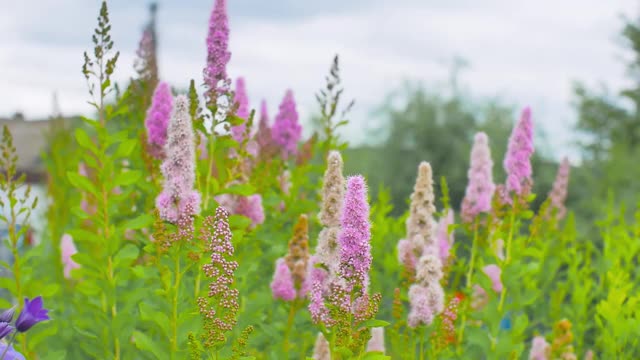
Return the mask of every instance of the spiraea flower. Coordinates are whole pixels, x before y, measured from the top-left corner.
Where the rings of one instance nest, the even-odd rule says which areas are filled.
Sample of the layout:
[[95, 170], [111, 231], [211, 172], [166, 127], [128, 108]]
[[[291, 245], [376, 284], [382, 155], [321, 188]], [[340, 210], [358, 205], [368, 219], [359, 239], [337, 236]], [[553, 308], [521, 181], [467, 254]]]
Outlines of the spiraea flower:
[[199, 214], [200, 208], [200, 194], [193, 189], [195, 180], [195, 152], [194, 133], [190, 116], [187, 96], [181, 95], [175, 98], [175, 107], [167, 132], [168, 138], [165, 147], [165, 158], [161, 167], [164, 178], [163, 190], [156, 200], [156, 205], [162, 219], [175, 223], [180, 217]]
[[509, 140], [507, 152], [504, 161], [504, 168], [507, 174], [506, 189], [508, 194], [514, 193], [517, 195], [522, 195], [528, 191], [532, 185], [532, 176], [531, 157], [534, 153], [533, 136], [533, 125], [531, 117], [531, 111], [528, 107], [523, 110], [520, 120], [513, 129]]
[[207, 64], [203, 71], [205, 84], [208, 89], [207, 93], [208, 101], [214, 104], [216, 103], [218, 96], [229, 91], [230, 81], [228, 77], [226, 67], [230, 59], [231, 55], [228, 49], [229, 35], [229, 29], [226, 0], [216, 0], [213, 10], [210, 17], [208, 35], [206, 40], [207, 46]]
[[468, 223], [472, 222], [477, 215], [483, 212], [488, 212], [491, 208], [491, 203], [495, 188], [492, 172], [493, 165], [487, 135], [483, 132], [478, 132], [475, 136], [470, 158], [470, 167], [468, 171], [468, 183], [463, 201], [461, 207], [461, 215], [463, 220]]
[[173, 105], [173, 99], [169, 85], [164, 82], [159, 82], [154, 92], [151, 105], [147, 111], [145, 122], [147, 133], [147, 139], [149, 146], [150, 154], [156, 158], [162, 158], [163, 150], [167, 140], [167, 129], [169, 125], [171, 117]]
[[314, 270], [310, 266], [311, 258], [309, 253], [308, 238], [308, 221], [307, 216], [303, 214], [300, 217], [294, 228], [294, 233], [289, 243], [287, 255], [276, 263], [276, 268], [272, 285], [272, 291], [275, 298], [280, 298], [286, 301], [291, 301], [297, 298], [305, 298], [311, 285], [309, 280], [310, 272]]
[[382, 327], [371, 328], [371, 338], [367, 344], [366, 351], [369, 352], [379, 352], [385, 354], [384, 328]]
[[69, 234], [64, 234], [61, 239], [60, 247], [61, 251], [61, 255], [64, 272], [64, 277], [68, 279], [71, 277], [71, 270], [80, 268], [80, 265], [75, 262], [71, 257], [78, 252], [72, 238]]
[[319, 333], [316, 340], [314, 347], [313, 358], [315, 360], [331, 360], [330, 347], [328, 342], [325, 338], [322, 333]]
[[[250, 114], [249, 102], [244, 79], [242, 76], [236, 79], [235, 97], [234, 100], [237, 105], [236, 115], [246, 121]], [[243, 124], [231, 127], [231, 132], [232, 136], [237, 142], [243, 142], [246, 126], [243, 122]]]
[[410, 286], [409, 290], [410, 312], [408, 316], [408, 323], [410, 327], [416, 327], [422, 324], [429, 325], [433, 322], [434, 318], [444, 310], [444, 291], [439, 283], [443, 276], [442, 269], [442, 265], [438, 254], [430, 252], [426, 252], [420, 259], [417, 265], [416, 278], [416, 283]]
[[269, 123], [269, 119], [267, 105], [265, 100], [262, 100], [260, 110], [260, 115], [258, 125], [258, 129], [255, 136], [255, 140], [258, 146], [260, 154], [263, 154], [268, 151], [269, 147], [272, 147], [271, 129]]
[[17, 319], [15, 323], [16, 330], [19, 332], [26, 332], [36, 324], [50, 319], [48, 315], [48, 310], [43, 307], [43, 300], [41, 296], [39, 296], [31, 300], [27, 298], [24, 299], [24, 306]]
[[452, 209], [447, 209], [446, 215], [443, 216], [438, 223], [437, 227], [436, 236], [436, 241], [438, 245], [439, 253], [441, 261], [444, 266], [449, 261], [450, 253], [452, 247], [454, 243], [454, 235], [453, 231], [449, 232], [448, 227], [454, 224], [454, 213]]
[[490, 279], [492, 283], [492, 289], [497, 293], [499, 293], [504, 289], [501, 280], [501, 270], [499, 266], [495, 264], [491, 264], [484, 267], [483, 271]]
[[567, 196], [570, 171], [570, 164], [566, 156], [562, 161], [558, 169], [557, 174], [552, 189], [548, 195], [551, 204], [550, 209], [555, 209], [556, 219], [561, 219], [565, 216], [567, 211], [565, 205], [565, 201]]
[[532, 341], [532, 346], [529, 355], [529, 360], [548, 360], [550, 355], [550, 346], [543, 336], [535, 336]]
[[414, 273], [417, 261], [422, 255], [427, 247], [435, 248], [437, 246], [434, 235], [435, 227], [435, 222], [433, 215], [435, 211], [433, 187], [432, 170], [430, 164], [426, 162], [422, 162], [418, 168], [418, 173], [413, 192], [411, 196], [410, 209], [410, 213], [406, 223], [406, 238], [399, 241], [398, 246], [398, 253], [400, 261], [410, 273]]
[[295, 155], [297, 151], [297, 145], [302, 133], [302, 129], [298, 121], [298, 114], [292, 90], [287, 90], [284, 98], [281, 103], [273, 125], [271, 131], [272, 140], [280, 147], [282, 157], [286, 159], [291, 156]]
[[264, 209], [262, 203], [262, 196], [259, 194], [254, 194], [249, 196], [241, 196], [237, 198], [235, 204], [233, 213], [236, 214], [245, 216], [251, 220], [251, 228], [254, 228], [259, 225], [263, 223], [265, 219]]
[[296, 299], [297, 295], [291, 271], [284, 258], [279, 258], [276, 262], [275, 270], [271, 286], [272, 293], [274, 298], [286, 301], [292, 301]]
[[363, 177], [358, 175], [348, 178], [341, 218], [341, 230], [338, 236], [338, 241], [340, 248], [340, 276], [345, 280], [346, 291], [350, 292], [354, 289], [361, 289], [361, 291], [368, 288], [369, 280], [369, 273], [372, 261], [370, 239], [369, 205], [367, 198], [367, 189], [365, 181]]
[[238, 290], [234, 287], [235, 281], [234, 273], [239, 264], [233, 259], [234, 249], [231, 239], [232, 235], [228, 221], [228, 213], [223, 207], [217, 207], [215, 217], [209, 216], [205, 218], [201, 231], [201, 236], [206, 242], [207, 250], [211, 252], [211, 261], [203, 266], [202, 270], [207, 278], [211, 279], [208, 289], [208, 300], [204, 297], [198, 297], [197, 304], [204, 321], [203, 325], [205, 342], [205, 347], [209, 348], [226, 341], [225, 333], [230, 332], [237, 323], [236, 317], [239, 307], [238, 299], [239, 295]]

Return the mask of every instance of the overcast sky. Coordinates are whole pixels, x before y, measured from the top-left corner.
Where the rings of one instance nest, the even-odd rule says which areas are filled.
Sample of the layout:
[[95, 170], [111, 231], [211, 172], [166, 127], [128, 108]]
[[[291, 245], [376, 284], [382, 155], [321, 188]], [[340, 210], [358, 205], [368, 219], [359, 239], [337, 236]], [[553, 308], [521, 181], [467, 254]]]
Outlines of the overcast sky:
[[[602, 82], [615, 89], [624, 84], [624, 53], [619, 33], [622, 27], [621, 15], [635, 17], [639, 7], [634, 0], [540, 0], [536, 1], [474, 0], [322, 0], [229, 0], [232, 57], [229, 69], [230, 76], [245, 76], [252, 106], [257, 107], [261, 98], [267, 99], [272, 117], [286, 88], [294, 89], [303, 121], [307, 121], [315, 106], [314, 94], [322, 85], [333, 55], [340, 53], [346, 96], [356, 99], [357, 105], [346, 133], [355, 143], [365, 139], [361, 128], [371, 126], [370, 112], [392, 91], [399, 89], [405, 80], [420, 81], [433, 88], [443, 87], [447, 82], [452, 60], [458, 55], [470, 63], [460, 74], [460, 81], [474, 98], [497, 97], [517, 107], [532, 106], [535, 124], [548, 135], [551, 145], [566, 152], [575, 112], [571, 106], [572, 81], [579, 80], [593, 87]], [[52, 92], [57, 91], [63, 114], [90, 113], [85, 81], [80, 71], [83, 51], [90, 48], [90, 38], [99, 6], [98, 0], [0, 0], [0, 117], [21, 111], [29, 118], [45, 118], [52, 110]], [[177, 87], [187, 86], [190, 78], [200, 80], [206, 56], [205, 40], [209, 15], [214, 1], [186, 0], [160, 0], [158, 19], [161, 77]], [[109, 2], [116, 46], [122, 53], [116, 77], [122, 81], [133, 75], [134, 53], [147, 17], [147, 1], [113, 0]]]

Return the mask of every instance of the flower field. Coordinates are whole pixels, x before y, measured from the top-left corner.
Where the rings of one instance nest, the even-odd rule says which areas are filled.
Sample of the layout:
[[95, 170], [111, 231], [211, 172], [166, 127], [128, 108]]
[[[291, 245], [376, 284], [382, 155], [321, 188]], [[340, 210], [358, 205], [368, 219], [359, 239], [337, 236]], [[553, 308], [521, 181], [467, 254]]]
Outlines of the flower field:
[[[230, 29], [226, 0], [216, 0], [211, 13], [206, 44], [208, 56], [201, 76], [186, 84], [170, 84], [159, 78], [156, 55], [157, 35], [151, 22], [140, 40], [136, 64], [137, 77], [126, 83], [111, 81], [120, 66], [118, 48], [112, 39], [108, 7], [103, 1], [82, 67], [95, 117], [53, 129], [48, 136], [50, 151], [43, 155], [47, 173], [46, 197], [31, 201], [29, 185], [18, 172], [16, 149], [11, 132], [5, 126], [0, 145], [0, 189], [6, 196], [2, 221], [8, 230], [2, 244], [9, 254], [0, 264], [0, 360], [29, 359], [314, 359], [318, 360], [365, 359], [640, 359], [638, 269], [640, 211], [630, 221], [614, 202], [601, 199], [600, 219], [587, 239], [579, 233], [572, 209], [566, 207], [571, 169], [568, 159], [561, 160], [552, 186], [534, 193], [537, 169], [533, 165], [536, 109], [523, 108], [507, 139], [493, 139], [480, 130], [471, 138], [467, 161], [453, 164], [467, 173], [467, 188], [449, 189], [447, 174], [434, 166], [430, 159], [402, 165], [414, 169], [406, 210], [396, 217], [388, 189], [370, 187], [366, 176], [345, 172], [347, 145], [338, 135], [353, 104], [343, 100], [338, 57], [330, 65], [325, 87], [317, 94], [322, 131], [305, 139], [293, 91], [282, 89], [282, 102], [276, 105], [247, 98], [248, 79], [228, 75]], [[30, 218], [39, 201], [46, 204], [46, 222], [39, 244], [24, 245]], [[491, 154], [492, 141], [507, 143], [503, 160]], [[449, 194], [454, 190], [463, 191], [463, 201], [454, 203]], [[493, 176], [500, 167], [507, 177]]]

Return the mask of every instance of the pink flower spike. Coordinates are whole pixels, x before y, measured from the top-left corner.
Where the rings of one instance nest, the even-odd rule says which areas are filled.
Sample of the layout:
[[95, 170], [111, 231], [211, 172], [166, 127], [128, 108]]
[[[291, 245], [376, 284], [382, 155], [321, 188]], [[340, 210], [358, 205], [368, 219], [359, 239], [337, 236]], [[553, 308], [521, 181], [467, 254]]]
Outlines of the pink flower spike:
[[227, 10], [227, 0], [216, 0], [209, 22], [209, 29], [206, 41], [207, 45], [207, 64], [204, 70], [204, 81], [208, 89], [208, 93], [209, 101], [215, 102], [218, 96], [228, 91], [229, 83], [226, 67], [232, 54], [228, 51], [229, 33], [229, 28]]
[[293, 301], [296, 297], [296, 291], [291, 273], [289, 268], [283, 258], [277, 259], [273, 280], [271, 284], [272, 293], [274, 298], [279, 299], [286, 301]]
[[503, 289], [503, 286], [501, 280], [501, 269], [495, 264], [484, 266], [483, 271], [490, 279], [492, 283], [492, 288], [496, 293], [500, 293]]
[[283, 158], [287, 159], [290, 156], [297, 154], [297, 146], [302, 134], [302, 129], [298, 122], [298, 112], [297, 114], [295, 99], [291, 90], [287, 90], [285, 96], [280, 105], [279, 111], [277, 115], [271, 131], [272, 140], [280, 147]]
[[148, 110], [146, 115], [145, 124], [147, 132], [147, 140], [150, 147], [151, 155], [157, 158], [161, 158], [167, 139], [167, 129], [170, 121], [173, 104], [173, 99], [169, 85], [164, 82], [159, 82], [154, 92], [151, 105]]
[[520, 119], [513, 129], [509, 141], [507, 152], [504, 161], [504, 168], [507, 174], [506, 189], [508, 193], [514, 193], [519, 196], [524, 192], [525, 188], [532, 185], [532, 178], [531, 157], [534, 153], [533, 134], [533, 125], [531, 117], [531, 110], [527, 106], [523, 111]]
[[[235, 97], [234, 101], [238, 104], [238, 108], [236, 112], [237, 116], [247, 121], [250, 114], [249, 102], [244, 79], [243, 77], [238, 77], [236, 81]], [[243, 124], [231, 127], [231, 131], [232, 137], [238, 142], [242, 143], [246, 126], [243, 122]]]
[[80, 265], [75, 262], [71, 257], [78, 252], [72, 238], [70, 234], [64, 234], [61, 239], [60, 245], [62, 262], [64, 270], [64, 276], [67, 280], [71, 278], [71, 270], [80, 268]]

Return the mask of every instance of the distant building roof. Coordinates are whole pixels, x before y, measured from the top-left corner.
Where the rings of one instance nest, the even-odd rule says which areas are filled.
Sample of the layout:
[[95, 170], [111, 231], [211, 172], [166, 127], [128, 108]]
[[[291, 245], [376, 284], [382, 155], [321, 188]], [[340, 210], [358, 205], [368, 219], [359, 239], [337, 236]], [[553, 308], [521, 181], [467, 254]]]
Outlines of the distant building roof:
[[51, 121], [60, 122], [61, 126], [66, 124], [69, 120], [65, 119], [51, 120], [26, 120], [22, 114], [18, 113], [11, 118], [0, 118], [0, 128], [7, 125], [13, 137], [18, 157], [18, 172], [26, 174], [28, 182], [34, 183], [43, 182], [44, 180], [45, 169], [41, 154], [46, 150], [47, 141], [46, 135], [52, 125], [57, 126]]

